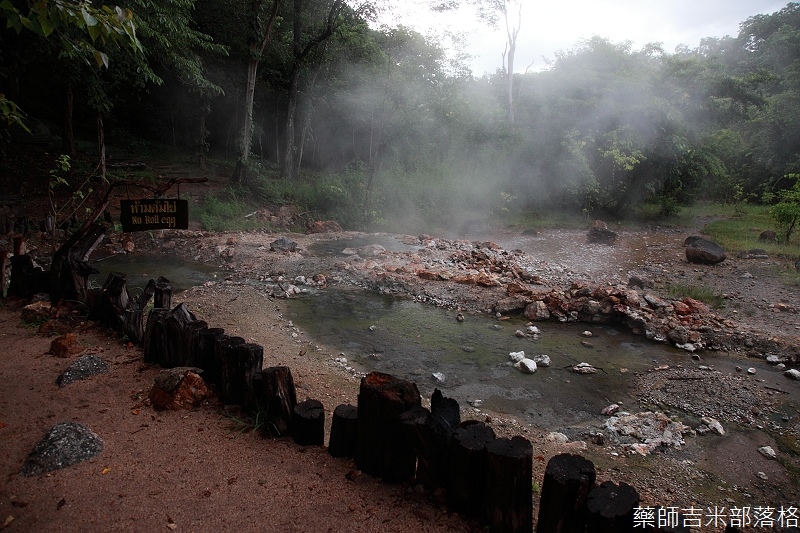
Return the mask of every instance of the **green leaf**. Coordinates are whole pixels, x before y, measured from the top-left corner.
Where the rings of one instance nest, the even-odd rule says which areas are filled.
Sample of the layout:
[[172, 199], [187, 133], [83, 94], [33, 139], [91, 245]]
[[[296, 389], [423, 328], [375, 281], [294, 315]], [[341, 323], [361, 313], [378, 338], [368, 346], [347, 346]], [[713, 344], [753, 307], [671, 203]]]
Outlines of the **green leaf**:
[[87, 9], [83, 8], [82, 7], [81, 12], [84, 20], [87, 26], [90, 27], [94, 26], [98, 24], [98, 20], [93, 15], [89, 13]]
[[109, 62], [108, 56], [104, 53], [97, 50], [95, 50], [93, 54], [96, 63], [98, 67], [103, 67], [108, 68]]

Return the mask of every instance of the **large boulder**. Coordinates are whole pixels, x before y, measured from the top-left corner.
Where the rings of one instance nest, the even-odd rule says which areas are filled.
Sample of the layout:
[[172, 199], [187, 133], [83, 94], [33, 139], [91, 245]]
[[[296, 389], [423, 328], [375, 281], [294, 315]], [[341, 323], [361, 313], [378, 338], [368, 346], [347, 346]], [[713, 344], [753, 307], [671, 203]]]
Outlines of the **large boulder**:
[[598, 243], [611, 245], [615, 243], [617, 237], [616, 233], [609, 229], [606, 223], [600, 220], [595, 220], [592, 225], [587, 235], [587, 241], [590, 243]]
[[710, 240], [697, 236], [690, 236], [684, 242], [686, 249], [686, 258], [689, 263], [712, 265], [720, 263], [726, 259], [726, 254], [724, 249], [716, 243]]
[[210, 394], [208, 389], [200, 375], [201, 369], [192, 367], [178, 367], [170, 369], [163, 370], [155, 377], [154, 384], [148, 396], [155, 410], [169, 410], [192, 409], [200, 405]]

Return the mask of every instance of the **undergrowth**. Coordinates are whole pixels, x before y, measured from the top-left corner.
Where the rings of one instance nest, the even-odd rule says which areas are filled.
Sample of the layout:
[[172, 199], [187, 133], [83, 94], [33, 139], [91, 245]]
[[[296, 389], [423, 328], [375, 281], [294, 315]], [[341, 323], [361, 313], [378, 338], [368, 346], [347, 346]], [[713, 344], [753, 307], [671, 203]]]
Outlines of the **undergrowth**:
[[668, 296], [677, 299], [681, 299], [687, 297], [700, 301], [716, 309], [720, 309], [724, 304], [724, 300], [723, 296], [715, 292], [708, 287], [684, 284], [669, 284], [667, 289]]

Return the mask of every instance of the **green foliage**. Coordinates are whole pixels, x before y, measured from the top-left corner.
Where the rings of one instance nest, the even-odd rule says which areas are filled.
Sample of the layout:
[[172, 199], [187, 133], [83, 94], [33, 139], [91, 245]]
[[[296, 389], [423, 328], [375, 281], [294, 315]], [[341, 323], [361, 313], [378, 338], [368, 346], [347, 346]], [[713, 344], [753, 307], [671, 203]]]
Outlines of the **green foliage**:
[[243, 231], [257, 229], [265, 225], [254, 216], [246, 217], [257, 208], [240, 198], [232, 189], [224, 200], [210, 196], [204, 197], [195, 210], [197, 219], [204, 228], [209, 231]]
[[[48, 189], [48, 196], [50, 204], [49, 216], [52, 220], [52, 229], [60, 227], [63, 222], [74, 217], [83, 218], [79, 215], [82, 209], [88, 209], [86, 205], [88, 200], [95, 191], [96, 181], [95, 172], [83, 172], [85, 169], [73, 169], [73, 162], [69, 156], [62, 154], [56, 158], [49, 172]], [[101, 178], [101, 183], [108, 183], [105, 179]]]
[[777, 231], [787, 245], [800, 219], [800, 174], [791, 174], [786, 177], [795, 181], [794, 184], [790, 189], [783, 190], [776, 195], [779, 201], [770, 208], [770, 216], [776, 225]]
[[713, 308], [718, 309], [724, 306], [724, 297], [716, 293], [710, 287], [682, 284], [670, 284], [667, 288], [667, 292], [668, 296], [677, 299], [688, 297], [705, 303]]

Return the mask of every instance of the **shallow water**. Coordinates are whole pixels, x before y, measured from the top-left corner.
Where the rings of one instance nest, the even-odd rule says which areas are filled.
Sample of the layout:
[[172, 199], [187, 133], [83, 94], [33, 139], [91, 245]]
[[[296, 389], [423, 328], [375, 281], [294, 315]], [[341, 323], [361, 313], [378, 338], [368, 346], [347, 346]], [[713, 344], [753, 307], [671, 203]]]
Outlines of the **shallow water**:
[[390, 234], [373, 234], [345, 239], [319, 240], [309, 246], [309, 251], [319, 256], [332, 255], [339, 255], [346, 248], [351, 248], [356, 249], [365, 246], [375, 244], [380, 245], [390, 252], [402, 252], [418, 250], [421, 246], [405, 244], [395, 236]]
[[168, 255], [157, 256], [143, 255], [119, 254], [98, 260], [93, 260], [92, 265], [101, 272], [89, 279], [101, 287], [111, 272], [120, 272], [127, 275], [127, 285], [129, 289], [143, 289], [150, 279], [154, 279], [162, 276], [170, 280], [173, 292], [179, 292], [218, 278], [222, 274], [219, 270], [209, 265]]
[[[483, 315], [466, 315], [464, 322], [456, 321], [456, 313], [407, 300], [402, 300], [356, 291], [329, 289], [289, 300], [288, 316], [318, 344], [326, 345], [361, 370], [386, 372], [415, 382], [424, 396], [429, 396], [436, 387], [463, 405], [481, 399], [484, 408], [513, 415], [536, 426], [553, 429], [578, 426], [598, 420], [601, 409], [614, 402], [635, 410], [636, 401], [631, 389], [635, 374], [664, 364], [690, 366], [704, 364], [726, 373], [736, 372], [735, 366], [754, 367], [761, 376], [778, 373], [762, 361], [703, 353], [701, 362], [694, 361], [687, 352], [635, 336], [620, 327], [606, 325], [538, 323], [541, 334], [538, 339], [514, 337], [515, 330], [524, 328], [525, 322], [519, 319], [502, 321]], [[509, 352], [523, 350], [527, 355], [548, 354], [553, 364], [530, 375], [523, 374], [509, 365]], [[585, 361], [599, 369], [595, 374], [579, 375], [571, 371], [571, 366]], [[433, 373], [444, 374], [444, 382], [435, 380]], [[594, 334], [590, 339], [581, 335], [587, 330]], [[582, 340], [591, 343], [591, 347], [582, 345]]]

